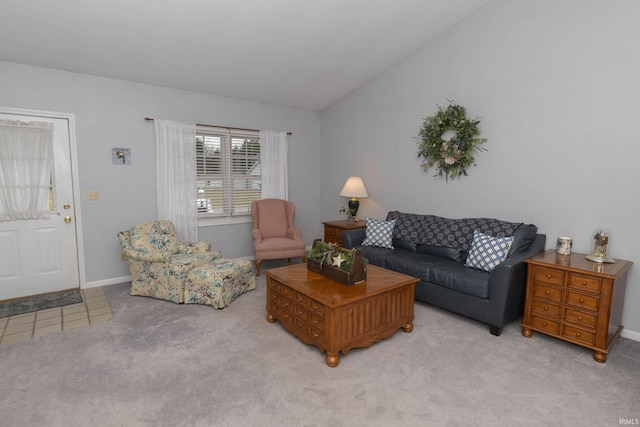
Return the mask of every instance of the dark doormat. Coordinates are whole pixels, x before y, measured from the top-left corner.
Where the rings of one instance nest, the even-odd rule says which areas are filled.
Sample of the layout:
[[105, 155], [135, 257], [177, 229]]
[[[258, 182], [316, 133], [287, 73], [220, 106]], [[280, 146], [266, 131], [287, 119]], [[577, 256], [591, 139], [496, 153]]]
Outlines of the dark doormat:
[[68, 305], [84, 302], [79, 289], [70, 290], [27, 297], [0, 303], [0, 318], [11, 316]]

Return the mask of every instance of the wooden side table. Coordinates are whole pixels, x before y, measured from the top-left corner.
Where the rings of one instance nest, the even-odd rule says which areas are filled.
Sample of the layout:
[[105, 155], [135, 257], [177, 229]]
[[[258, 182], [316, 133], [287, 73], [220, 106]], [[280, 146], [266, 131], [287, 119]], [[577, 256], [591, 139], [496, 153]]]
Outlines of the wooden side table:
[[349, 230], [354, 229], [365, 228], [366, 225], [364, 220], [360, 220], [352, 224], [348, 224], [346, 219], [345, 220], [337, 221], [323, 222], [324, 226], [324, 242], [329, 243], [336, 243], [342, 246], [342, 234], [344, 230]]
[[526, 298], [522, 324], [522, 335], [528, 338], [536, 331], [594, 350], [593, 358], [598, 362], [605, 363], [609, 352], [618, 338], [623, 328], [621, 323], [627, 275], [632, 263], [621, 259], [612, 264], [591, 262], [585, 259], [585, 254], [558, 255], [553, 248], [524, 261], [528, 264]]

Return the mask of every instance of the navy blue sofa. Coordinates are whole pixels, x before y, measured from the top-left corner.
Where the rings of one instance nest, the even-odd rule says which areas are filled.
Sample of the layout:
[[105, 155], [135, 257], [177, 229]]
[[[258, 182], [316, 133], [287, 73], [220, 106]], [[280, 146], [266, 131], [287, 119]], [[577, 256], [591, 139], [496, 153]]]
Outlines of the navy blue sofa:
[[[390, 211], [386, 220], [395, 220], [393, 232], [393, 249], [361, 245], [365, 237], [366, 229], [345, 230], [342, 235], [344, 248], [360, 248], [369, 263], [421, 279], [416, 285], [415, 299], [450, 311], [486, 324], [493, 335], [499, 336], [504, 326], [521, 316], [523, 311], [527, 265], [523, 261], [545, 250], [546, 235], [537, 233], [537, 226], [530, 224], [514, 223], [488, 218], [474, 218], [450, 219], [429, 215], [412, 214]], [[464, 266], [473, 238], [474, 229], [495, 237], [514, 237], [508, 256], [503, 262], [490, 272]]]

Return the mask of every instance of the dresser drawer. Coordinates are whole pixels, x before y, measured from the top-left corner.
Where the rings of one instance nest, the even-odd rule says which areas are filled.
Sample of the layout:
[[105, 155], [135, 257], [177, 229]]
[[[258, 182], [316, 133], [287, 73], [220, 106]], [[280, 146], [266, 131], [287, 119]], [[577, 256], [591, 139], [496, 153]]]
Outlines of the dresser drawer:
[[311, 328], [310, 332], [310, 336], [313, 342], [317, 345], [322, 346], [323, 344], [323, 336], [324, 338], [322, 331], [319, 331], [315, 329]]
[[269, 303], [276, 304], [274, 305], [280, 306], [281, 304], [281, 298], [279, 294], [272, 291], [270, 293], [269, 291], [268, 299]]
[[595, 338], [596, 336], [594, 332], [589, 331], [582, 329], [573, 327], [568, 325], [564, 325], [563, 330], [562, 336], [574, 340], [576, 340], [589, 345], [593, 345], [595, 342]]
[[595, 328], [597, 324], [597, 316], [593, 314], [567, 308], [565, 314], [565, 320], [585, 326]]
[[316, 330], [323, 331], [324, 329], [324, 320], [321, 318], [314, 315], [311, 315], [310, 320], [310, 324], [313, 329], [318, 329]]
[[306, 336], [310, 335], [309, 334], [309, 326], [308, 322], [302, 320], [297, 317], [294, 320], [294, 325], [296, 330], [300, 333]]
[[281, 310], [280, 312], [281, 314], [279, 318], [280, 322], [287, 325], [291, 325], [292, 326], [294, 322], [294, 317], [292, 313], [285, 311]]
[[280, 305], [281, 309], [291, 314], [295, 313], [294, 312], [294, 302], [286, 298], [280, 298]]
[[557, 318], [560, 319], [562, 312], [562, 307], [558, 305], [552, 304], [546, 301], [539, 300], [535, 299], [533, 303], [533, 312], [538, 313]]
[[578, 307], [597, 311], [599, 307], [599, 301], [600, 301], [598, 297], [586, 295], [581, 293], [572, 292], [568, 292], [566, 302], [568, 305], [572, 305]]
[[339, 228], [327, 225], [325, 225], [325, 235], [330, 236], [341, 236], [342, 231]]
[[585, 290], [592, 291], [600, 293], [602, 280], [597, 278], [574, 274], [569, 274], [568, 286], [570, 287]]
[[558, 335], [560, 334], [560, 323], [558, 322], [536, 316], [532, 316], [532, 326], [553, 334]]
[[336, 243], [340, 245], [342, 244], [342, 230], [339, 228], [325, 225], [325, 234], [324, 239], [326, 243]]
[[553, 301], [562, 302], [562, 289], [556, 287], [550, 286], [536, 282], [534, 288], [534, 298], [541, 298], [548, 299]]
[[271, 300], [268, 304], [268, 312], [270, 313], [278, 319], [281, 315], [281, 311], [280, 307], [278, 303]]
[[269, 280], [267, 285], [270, 290], [279, 294], [281, 291], [281, 284], [278, 282], [273, 280]]
[[311, 299], [310, 304], [310, 308], [311, 312], [317, 315], [321, 318], [324, 318], [324, 306], [321, 304]]
[[536, 267], [534, 275], [536, 281], [542, 281], [548, 283], [560, 285], [564, 285], [564, 272], [562, 271], [544, 268], [540, 267]]
[[283, 286], [280, 287], [280, 291], [281, 295], [293, 301], [293, 300], [295, 296], [295, 291], [288, 287], [283, 285]]
[[296, 292], [296, 304], [297, 304], [306, 308], [310, 307], [310, 303], [311, 299], [308, 297], [298, 292]]
[[304, 308], [300, 306], [296, 306], [294, 312], [296, 319], [299, 319], [304, 321], [307, 322], [309, 321], [310, 315], [308, 311]]

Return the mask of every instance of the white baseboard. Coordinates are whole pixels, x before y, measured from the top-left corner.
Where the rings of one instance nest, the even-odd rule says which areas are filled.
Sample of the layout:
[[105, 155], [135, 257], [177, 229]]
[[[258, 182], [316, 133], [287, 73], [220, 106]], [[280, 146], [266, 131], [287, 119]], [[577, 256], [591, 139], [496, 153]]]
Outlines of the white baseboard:
[[114, 278], [102, 280], [97, 281], [87, 282], [85, 287], [83, 288], [92, 288], [99, 287], [116, 284], [127, 282], [129, 282], [132, 280], [132, 276], [123, 276], [125, 277]]
[[623, 329], [622, 333], [621, 331], [621, 336], [635, 341], [639, 341], [640, 343], [640, 332], [631, 331], [627, 329]]

